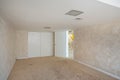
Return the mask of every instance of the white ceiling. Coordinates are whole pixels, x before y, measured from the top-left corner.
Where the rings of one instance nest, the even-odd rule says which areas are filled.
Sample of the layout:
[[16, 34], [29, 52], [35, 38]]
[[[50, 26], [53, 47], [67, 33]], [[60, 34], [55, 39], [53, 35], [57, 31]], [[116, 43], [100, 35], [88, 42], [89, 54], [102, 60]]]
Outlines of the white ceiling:
[[[0, 10], [2, 17], [6, 19], [10, 24], [18, 29], [33, 30], [44, 30], [44, 27], [51, 27], [51, 30], [49, 31], [58, 30], [62, 30], [74, 28], [82, 26], [88, 26], [100, 24], [109, 23], [117, 21], [120, 21], [120, 8], [105, 4], [105, 3], [100, 2], [97, 0], [0, 0]], [[66, 15], [64, 14], [71, 10], [77, 10], [82, 11], [85, 13], [78, 16], [73, 16]], [[82, 18], [82, 20], [75, 20], [75, 18]]]

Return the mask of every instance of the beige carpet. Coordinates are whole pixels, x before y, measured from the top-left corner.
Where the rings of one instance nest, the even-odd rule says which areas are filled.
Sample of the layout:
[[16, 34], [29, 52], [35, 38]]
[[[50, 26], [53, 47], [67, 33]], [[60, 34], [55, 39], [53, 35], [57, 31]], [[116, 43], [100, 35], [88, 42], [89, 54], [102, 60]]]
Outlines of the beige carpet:
[[8, 79], [9, 80], [118, 80], [116, 79], [115, 79], [102, 73], [87, 67], [74, 61], [67, 59], [60, 58], [56, 57], [46, 57], [42, 58], [33, 58], [29, 59], [17, 60], [15, 65]]

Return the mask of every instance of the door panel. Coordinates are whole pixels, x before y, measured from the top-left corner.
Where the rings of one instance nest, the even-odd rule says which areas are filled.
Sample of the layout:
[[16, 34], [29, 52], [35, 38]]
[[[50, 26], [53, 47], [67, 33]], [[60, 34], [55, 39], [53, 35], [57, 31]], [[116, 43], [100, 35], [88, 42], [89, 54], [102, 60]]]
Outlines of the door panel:
[[67, 31], [59, 31], [55, 32], [55, 56], [62, 57], [67, 57], [68, 53], [68, 44], [67, 33], [68, 35]]
[[28, 56], [31, 57], [37, 57], [42, 56], [40, 57], [47, 56], [53, 56], [53, 33], [51, 32], [29, 32], [28, 35]]
[[40, 51], [41, 53], [40, 49], [41, 45], [40, 47], [41, 43], [40, 45], [40, 33], [38, 32], [28, 32], [28, 56], [31, 57], [36, 57], [40, 56]]
[[53, 33], [49, 32], [41, 32], [41, 56], [53, 56]]

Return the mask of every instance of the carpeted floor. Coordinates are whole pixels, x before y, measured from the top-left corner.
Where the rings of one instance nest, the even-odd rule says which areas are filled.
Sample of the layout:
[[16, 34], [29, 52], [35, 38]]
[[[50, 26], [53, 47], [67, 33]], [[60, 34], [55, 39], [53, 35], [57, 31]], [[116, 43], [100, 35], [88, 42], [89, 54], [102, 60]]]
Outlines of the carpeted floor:
[[116, 79], [115, 79], [109, 76], [97, 71], [87, 67], [72, 60], [62, 58], [54, 57], [46, 57], [42, 58], [33, 58], [29, 59], [17, 60], [15, 65], [8, 79], [9, 80], [118, 80]]

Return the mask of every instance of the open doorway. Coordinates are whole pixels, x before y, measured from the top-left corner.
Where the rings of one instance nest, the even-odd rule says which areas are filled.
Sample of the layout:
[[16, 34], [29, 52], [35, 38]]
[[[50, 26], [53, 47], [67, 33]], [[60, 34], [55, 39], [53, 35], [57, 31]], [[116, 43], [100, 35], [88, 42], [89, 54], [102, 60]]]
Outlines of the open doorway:
[[69, 30], [68, 33], [68, 58], [73, 59], [74, 57], [74, 51], [73, 46], [74, 38], [74, 34], [73, 30]]
[[55, 56], [68, 58], [73, 59], [74, 57], [74, 51], [73, 47], [74, 37], [74, 32], [72, 30], [69, 30], [65, 31], [56, 31], [55, 34]]

